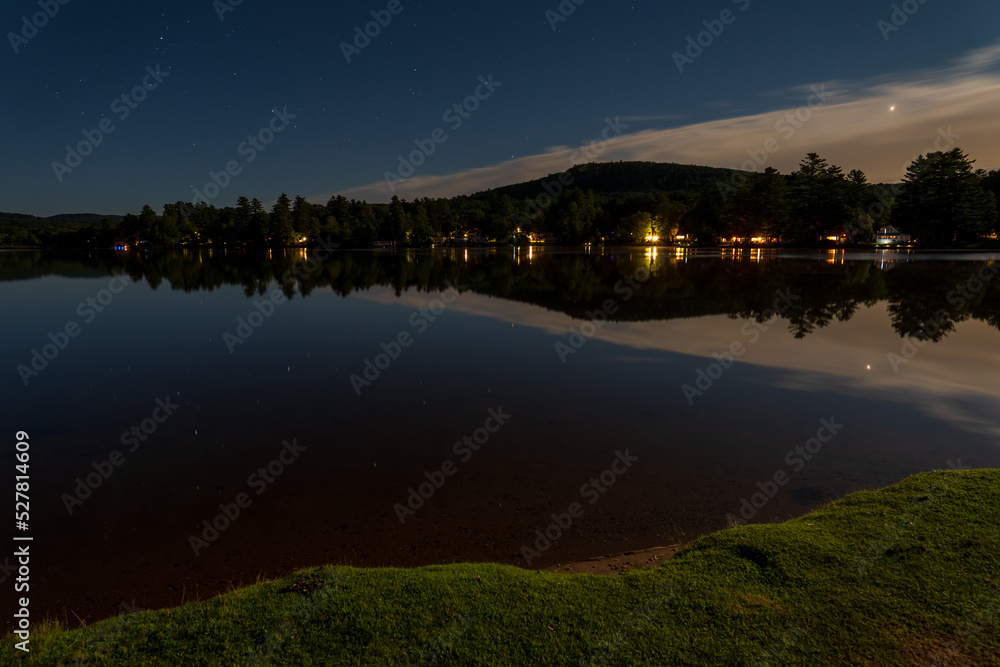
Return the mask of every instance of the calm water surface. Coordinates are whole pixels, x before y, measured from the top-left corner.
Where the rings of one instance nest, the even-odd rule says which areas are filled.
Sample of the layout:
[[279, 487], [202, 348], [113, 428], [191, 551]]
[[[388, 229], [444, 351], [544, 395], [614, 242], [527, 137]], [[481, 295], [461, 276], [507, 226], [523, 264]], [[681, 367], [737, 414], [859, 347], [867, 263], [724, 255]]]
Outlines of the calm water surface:
[[[538, 550], [531, 567], [689, 540], [739, 519], [783, 521], [858, 489], [881, 487], [911, 474], [950, 466], [1000, 467], [997, 363], [1000, 358], [1000, 268], [992, 254], [935, 255], [816, 252], [784, 253], [593, 248], [584, 251], [466, 250], [339, 254], [319, 265], [305, 251], [148, 254], [0, 252], [3, 426], [10, 442], [18, 429], [31, 434], [32, 604], [38, 614], [93, 620], [118, 613], [123, 602], [146, 608], [168, 606], [313, 564], [409, 565], [488, 560], [527, 567], [523, 547]], [[575, 502], [583, 513], [546, 550], [537, 536]], [[13, 468], [12, 447], [6, 447], [2, 462]]]

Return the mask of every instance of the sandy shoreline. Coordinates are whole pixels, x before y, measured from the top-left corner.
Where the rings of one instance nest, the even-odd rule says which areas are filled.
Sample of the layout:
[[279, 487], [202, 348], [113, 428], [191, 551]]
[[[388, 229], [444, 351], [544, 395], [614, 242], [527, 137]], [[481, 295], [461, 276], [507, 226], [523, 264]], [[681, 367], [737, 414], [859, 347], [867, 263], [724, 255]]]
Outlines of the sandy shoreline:
[[553, 565], [542, 569], [542, 571], [575, 574], [587, 574], [602, 575], [619, 574], [633, 569], [650, 568], [656, 567], [672, 557], [684, 547], [676, 544], [675, 545], [604, 555], [564, 564]]

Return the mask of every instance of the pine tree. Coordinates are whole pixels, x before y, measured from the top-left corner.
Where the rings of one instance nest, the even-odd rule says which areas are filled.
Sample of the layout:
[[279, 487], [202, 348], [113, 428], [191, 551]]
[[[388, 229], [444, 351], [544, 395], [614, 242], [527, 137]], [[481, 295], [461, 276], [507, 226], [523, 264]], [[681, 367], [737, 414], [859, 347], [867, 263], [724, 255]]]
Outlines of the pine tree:
[[269, 224], [269, 240], [271, 245], [278, 247], [284, 246], [293, 241], [294, 232], [290, 198], [284, 193], [282, 193], [273, 207], [270, 215]]
[[757, 237], [776, 237], [786, 228], [789, 221], [787, 188], [784, 177], [776, 169], [769, 167], [764, 172], [751, 174], [743, 185], [730, 195], [723, 208], [722, 217], [727, 233], [740, 238]]
[[826, 231], [833, 230], [840, 230], [851, 221], [853, 214], [847, 202], [847, 183], [839, 166], [829, 164], [816, 153], [808, 153], [791, 177], [793, 200], [793, 212], [791, 223], [787, 230], [790, 236], [801, 242], [809, 242], [819, 240]]
[[314, 211], [314, 207], [303, 196], [296, 196], [292, 208], [292, 224], [294, 231], [294, 239], [297, 243], [301, 237], [305, 237], [307, 242], [316, 237], [320, 232], [320, 220], [318, 215]]
[[390, 203], [388, 219], [388, 229], [387, 231], [388, 239], [397, 243], [407, 243], [409, 234], [409, 224], [403, 201], [394, 195]]
[[897, 227], [916, 236], [922, 245], [939, 246], [958, 240], [971, 240], [992, 228], [997, 216], [995, 199], [982, 188], [981, 180], [973, 170], [973, 162], [961, 149], [957, 147], [946, 152], [938, 152], [918, 156], [908, 168], [903, 182], [904, 191], [897, 199], [893, 212], [893, 222]]
[[139, 242], [150, 243], [154, 243], [154, 235], [156, 230], [157, 218], [156, 212], [147, 204], [143, 206], [138, 219], [138, 225], [137, 238]]
[[248, 236], [252, 243], [267, 243], [270, 238], [270, 220], [268, 214], [264, 209], [263, 204], [259, 199], [255, 198], [249, 203], [249, 232]]
[[681, 226], [681, 231], [694, 236], [700, 245], [710, 245], [714, 243], [717, 237], [723, 233], [722, 211], [724, 204], [722, 196], [718, 186], [709, 185], [704, 187], [694, 207], [684, 215]]

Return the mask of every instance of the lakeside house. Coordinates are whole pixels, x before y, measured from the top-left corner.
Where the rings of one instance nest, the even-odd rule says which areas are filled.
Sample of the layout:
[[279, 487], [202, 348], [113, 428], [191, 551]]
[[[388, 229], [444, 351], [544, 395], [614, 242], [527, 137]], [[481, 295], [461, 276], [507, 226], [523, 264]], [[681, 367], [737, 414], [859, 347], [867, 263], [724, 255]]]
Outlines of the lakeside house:
[[837, 244], [847, 244], [850, 240], [848, 235], [842, 228], [829, 228], [822, 235], [823, 240]]
[[890, 225], [881, 229], [876, 235], [875, 240], [877, 245], [886, 245], [907, 244], [911, 243], [911, 236], [907, 234], [903, 234], [893, 226]]

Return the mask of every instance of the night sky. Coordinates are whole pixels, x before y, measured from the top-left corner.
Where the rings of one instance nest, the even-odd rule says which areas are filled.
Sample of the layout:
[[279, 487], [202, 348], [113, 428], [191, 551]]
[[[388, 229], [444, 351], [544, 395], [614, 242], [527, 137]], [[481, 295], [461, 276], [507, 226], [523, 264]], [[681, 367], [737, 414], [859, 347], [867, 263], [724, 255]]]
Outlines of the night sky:
[[[45, 215], [73, 212], [121, 214], [178, 200], [190, 200], [232, 161], [235, 173], [210, 201], [229, 206], [242, 194], [271, 203], [282, 191], [322, 203], [333, 193], [384, 202], [392, 194], [385, 179], [420, 142], [435, 149], [394, 192], [406, 198], [461, 194], [559, 172], [584, 158], [577, 148], [590, 145], [589, 156], [600, 160], [647, 159], [729, 167], [742, 165], [772, 137], [779, 148], [761, 163], [788, 173], [812, 149], [847, 169], [862, 168], [873, 181], [897, 180], [912, 156], [948, 145], [959, 145], [983, 168], [1000, 168], [1000, 4], [993, 0], [909, 0], [904, 6], [872, 1], [808, 2], [746, 0], [630, 3], [581, 0], [552, 0], [492, 2], [265, 2], [258, 0], [184, 0], [167, 3], [7, 0], [0, 11], [4, 42], [0, 56], [1, 121], [0, 210]], [[374, 21], [373, 10], [386, 23], [363, 49], [355, 48], [356, 29]], [[67, 159], [67, 147], [82, 143], [86, 157]], [[797, 107], [803, 122], [780, 124]], [[592, 145], [603, 132], [610, 143]], [[342, 43], [352, 44], [349, 63]]]

